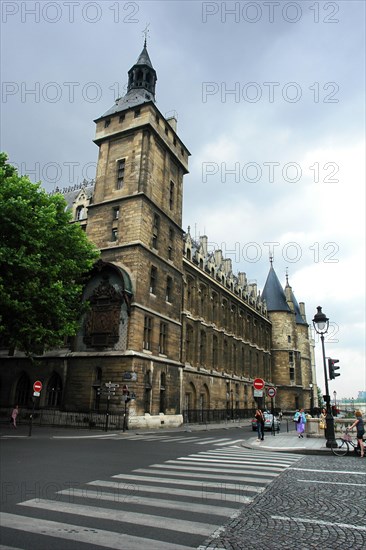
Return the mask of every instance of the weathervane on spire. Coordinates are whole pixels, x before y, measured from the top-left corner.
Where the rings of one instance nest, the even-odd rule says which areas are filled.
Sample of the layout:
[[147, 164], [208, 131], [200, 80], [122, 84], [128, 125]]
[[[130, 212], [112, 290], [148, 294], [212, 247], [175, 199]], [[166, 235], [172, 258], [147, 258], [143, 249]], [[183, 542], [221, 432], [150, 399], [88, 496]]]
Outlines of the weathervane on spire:
[[273, 256], [270, 252], [269, 259], [270, 262], [272, 268], [273, 265]]
[[286, 285], [289, 286], [288, 277], [288, 267], [286, 267]]
[[150, 24], [147, 24], [145, 28], [142, 32], [145, 36], [144, 43], [144, 47], [148, 46], [147, 45], [147, 37], [149, 33], [150, 32], [148, 28]]

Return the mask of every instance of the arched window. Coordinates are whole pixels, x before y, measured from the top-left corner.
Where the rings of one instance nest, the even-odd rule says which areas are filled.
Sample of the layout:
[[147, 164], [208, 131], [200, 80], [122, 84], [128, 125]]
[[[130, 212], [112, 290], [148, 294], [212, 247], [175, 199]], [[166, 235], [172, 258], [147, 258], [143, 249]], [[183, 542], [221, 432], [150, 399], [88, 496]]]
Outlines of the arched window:
[[213, 338], [212, 358], [212, 364], [213, 368], [217, 368], [218, 362], [218, 341], [217, 336], [214, 335]]
[[15, 398], [15, 404], [22, 406], [28, 406], [31, 395], [31, 386], [29, 378], [27, 374], [23, 373], [19, 379], [16, 387]]
[[46, 394], [46, 405], [50, 407], [58, 407], [61, 405], [62, 389], [62, 384], [61, 377], [57, 373], [53, 373], [47, 385]]

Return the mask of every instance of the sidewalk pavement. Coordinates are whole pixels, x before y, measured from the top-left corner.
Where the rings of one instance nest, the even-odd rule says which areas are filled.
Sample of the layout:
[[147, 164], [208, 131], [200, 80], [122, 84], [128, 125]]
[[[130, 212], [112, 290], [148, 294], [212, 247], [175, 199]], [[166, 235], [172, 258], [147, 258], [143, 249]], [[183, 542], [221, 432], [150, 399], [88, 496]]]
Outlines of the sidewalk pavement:
[[[187, 432], [196, 432], [220, 430], [236, 431], [238, 429], [247, 432], [251, 427], [251, 419], [239, 421], [231, 421], [214, 424], [186, 424], [176, 428], [164, 428], [156, 430], [143, 429], [122, 431], [112, 429], [107, 432], [100, 430], [80, 429], [33, 425], [31, 438], [61, 438], [66, 437], [72, 439], [94, 439], [109, 437], [134, 435], [157, 434]], [[326, 447], [326, 438], [307, 437], [299, 438], [295, 430], [291, 430], [287, 432], [265, 432], [264, 441], [258, 441], [256, 434], [242, 442], [242, 447], [255, 450], [304, 454], [323, 454], [331, 453], [331, 449]], [[19, 424], [17, 431], [7, 424], [0, 424], [0, 439], [6, 439], [29, 438], [29, 426], [25, 424]], [[240, 437], [238, 433], [234, 433], [236, 438]]]

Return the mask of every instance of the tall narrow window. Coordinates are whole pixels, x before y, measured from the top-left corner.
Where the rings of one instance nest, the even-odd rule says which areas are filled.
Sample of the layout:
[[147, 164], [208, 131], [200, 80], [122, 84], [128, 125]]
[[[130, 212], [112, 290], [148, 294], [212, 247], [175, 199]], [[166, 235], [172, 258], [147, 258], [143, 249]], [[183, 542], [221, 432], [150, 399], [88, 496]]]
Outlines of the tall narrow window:
[[160, 220], [159, 216], [156, 214], [154, 214], [154, 218], [153, 229], [152, 244], [153, 248], [157, 249], [158, 247], [159, 232]]
[[218, 362], [218, 340], [216, 336], [213, 336], [212, 358], [212, 362], [213, 368], [217, 368]]
[[173, 258], [173, 252], [174, 236], [174, 232], [172, 228], [170, 228], [169, 230], [169, 234], [168, 253], [168, 259], [172, 260]]
[[114, 207], [113, 210], [113, 219], [115, 220], [119, 219], [120, 210], [119, 207]]
[[151, 344], [152, 324], [152, 318], [148, 316], [145, 316], [144, 321], [144, 331], [143, 348], [147, 350], [151, 350]]
[[206, 335], [205, 331], [202, 330], [200, 333], [200, 342], [199, 359], [200, 365], [204, 366], [206, 363]]
[[117, 189], [121, 189], [123, 185], [124, 181], [125, 169], [125, 159], [122, 159], [118, 161], [117, 166], [117, 178], [116, 187]]
[[155, 266], [151, 266], [150, 277], [150, 293], [155, 294], [156, 294], [157, 273], [157, 269]]
[[167, 278], [166, 289], [166, 301], [171, 303], [172, 301], [172, 296], [173, 282], [172, 278], [168, 276]]
[[173, 209], [174, 205], [174, 182], [170, 181], [169, 198], [169, 206], [171, 210]]
[[118, 240], [118, 229], [116, 228], [112, 228], [111, 235], [111, 241], [115, 242], [116, 241]]
[[164, 354], [168, 353], [167, 352], [167, 339], [168, 327], [167, 323], [160, 322], [160, 326], [159, 345], [159, 353]]
[[161, 373], [160, 384], [160, 397], [159, 412], [161, 413], [165, 413], [166, 405], [166, 377], [165, 373]]

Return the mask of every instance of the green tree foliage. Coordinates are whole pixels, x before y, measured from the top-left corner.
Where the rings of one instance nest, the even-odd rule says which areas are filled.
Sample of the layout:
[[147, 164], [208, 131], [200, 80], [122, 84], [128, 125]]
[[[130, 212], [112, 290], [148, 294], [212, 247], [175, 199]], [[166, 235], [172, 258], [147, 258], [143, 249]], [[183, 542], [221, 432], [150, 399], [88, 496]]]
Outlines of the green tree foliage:
[[66, 210], [66, 203], [61, 194], [48, 195], [38, 184], [33, 184], [27, 176], [20, 177], [14, 167], [7, 163], [7, 155], [0, 152], [0, 336], [1, 344], [10, 350], [17, 349], [24, 351], [28, 356], [41, 353], [46, 349], [60, 345], [65, 337], [76, 334], [80, 317], [85, 307], [81, 300], [82, 289], [88, 272], [100, 254], [89, 241], [78, 224], [70, 223], [71, 215]]

